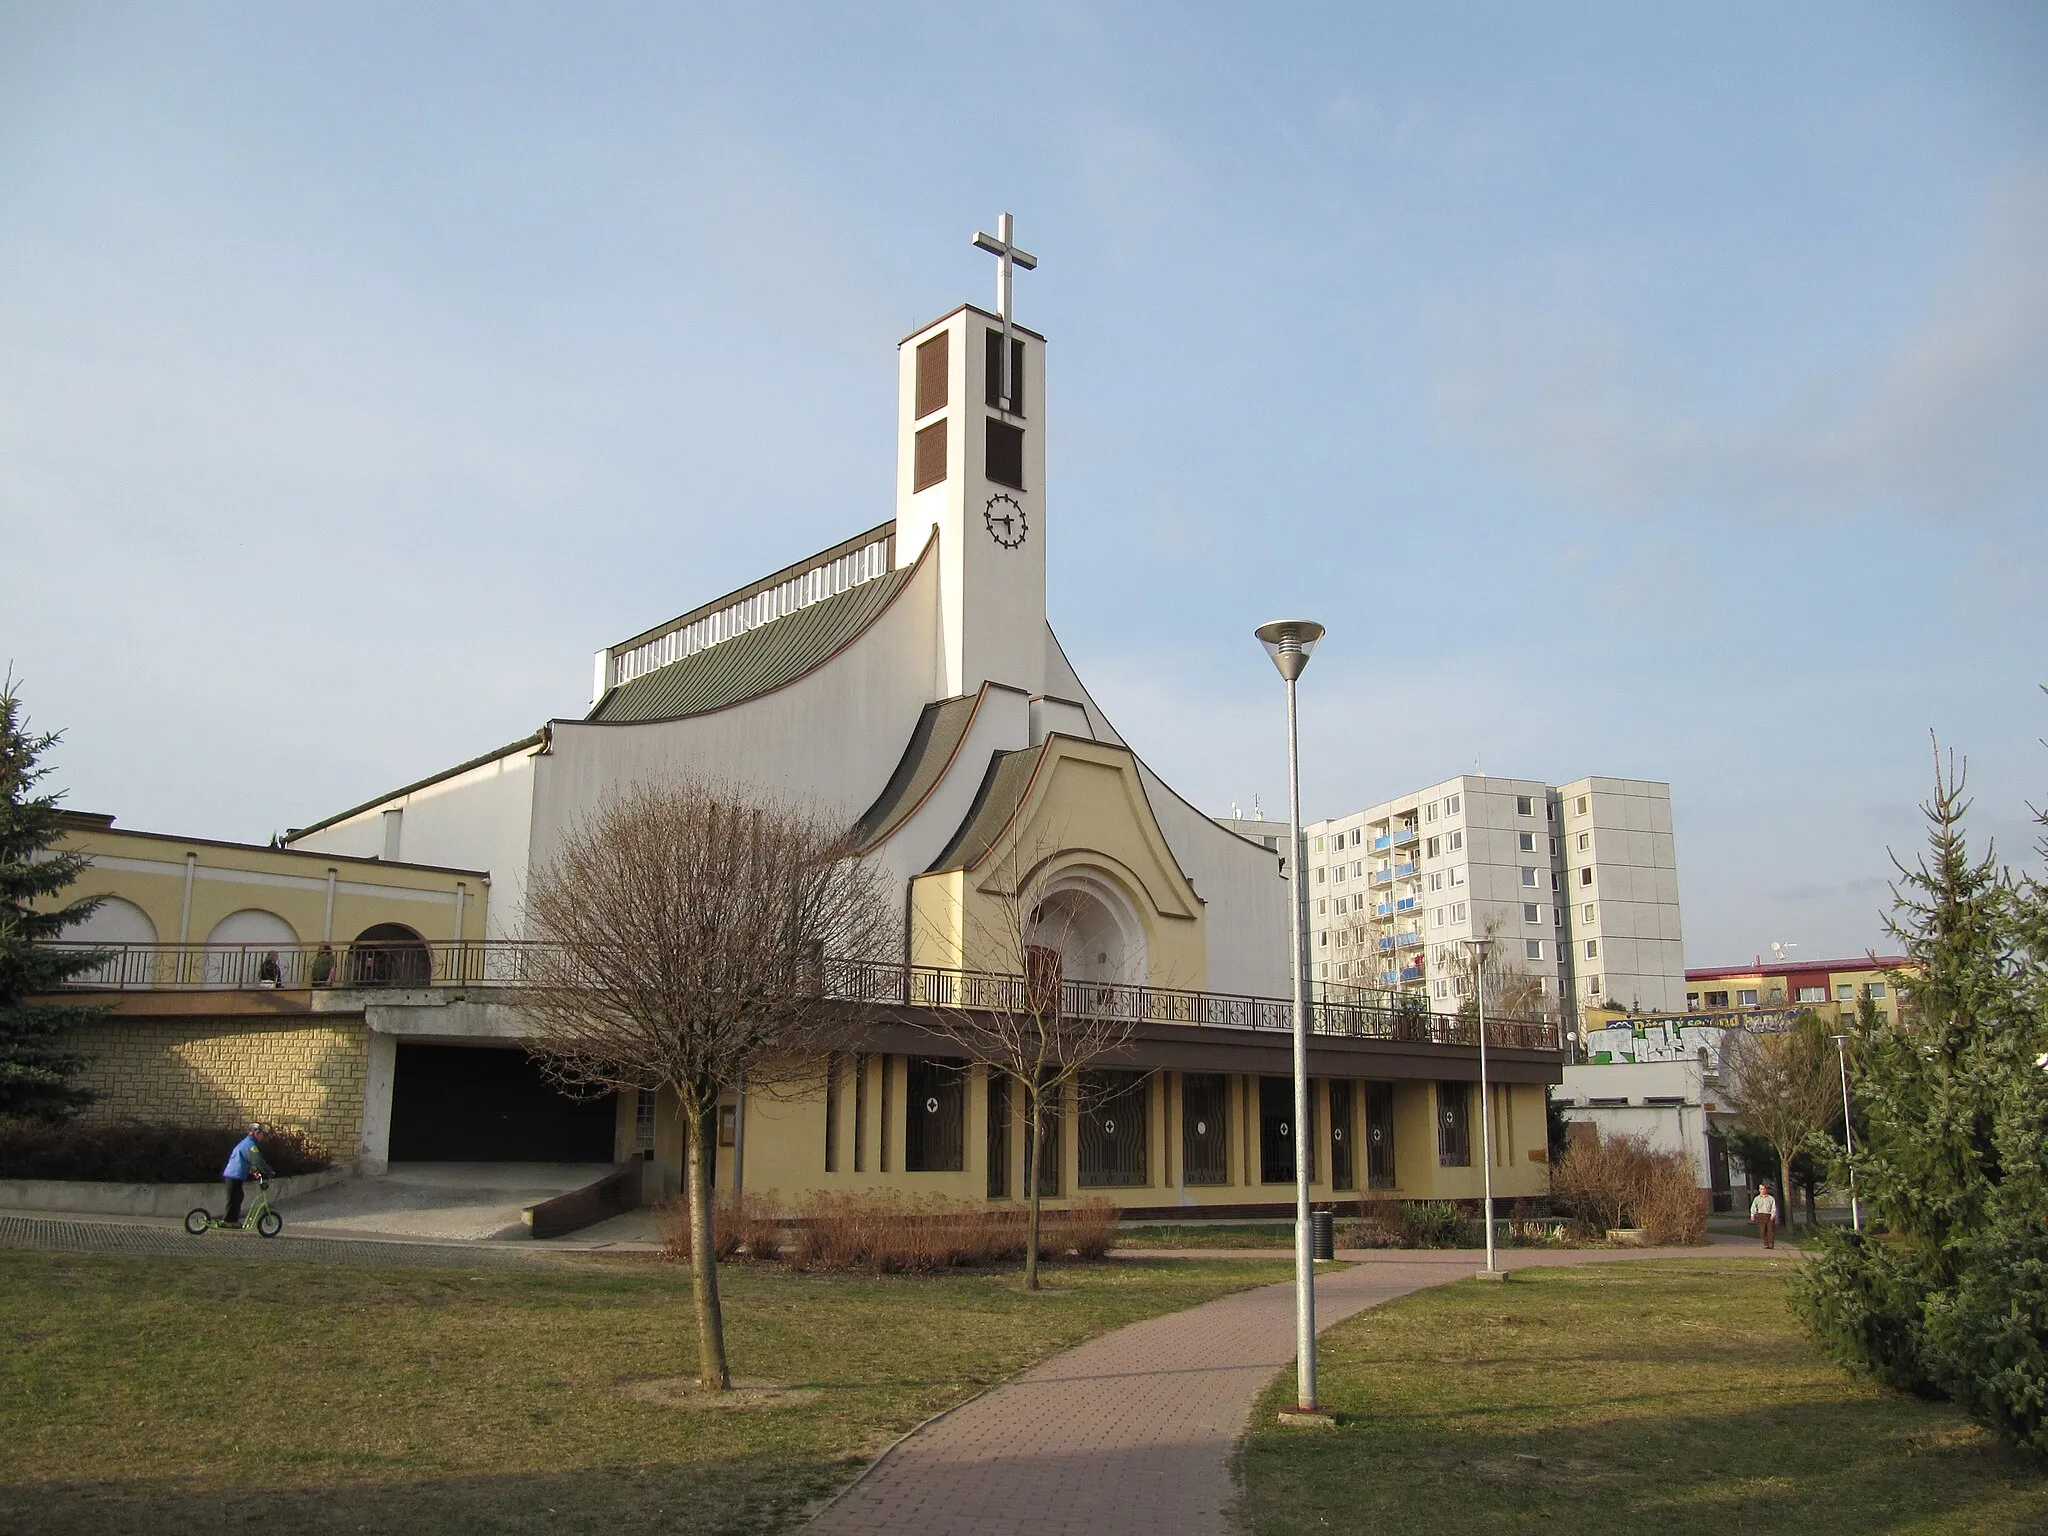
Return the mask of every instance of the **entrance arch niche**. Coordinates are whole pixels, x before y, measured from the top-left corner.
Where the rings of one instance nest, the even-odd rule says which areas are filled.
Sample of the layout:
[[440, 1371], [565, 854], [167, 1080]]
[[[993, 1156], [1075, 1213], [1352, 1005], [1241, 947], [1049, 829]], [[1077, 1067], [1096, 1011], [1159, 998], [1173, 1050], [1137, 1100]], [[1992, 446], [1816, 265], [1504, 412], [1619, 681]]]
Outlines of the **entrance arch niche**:
[[1145, 929], [1135, 905], [1120, 884], [1105, 872], [1086, 868], [1067, 869], [1049, 879], [1032, 914], [1027, 939], [1029, 946], [1058, 953], [1062, 979], [1072, 982], [1144, 986], [1149, 978], [1149, 949]]
[[349, 985], [367, 987], [426, 987], [432, 982], [432, 953], [423, 937], [406, 925], [388, 922], [373, 925], [357, 935], [350, 947], [346, 972]]
[[[154, 924], [142, 909], [119, 896], [105, 895], [91, 915], [62, 934], [63, 942], [110, 946], [154, 946], [158, 940]], [[112, 986], [131, 985], [151, 979], [153, 957], [147, 953], [133, 954], [125, 951], [115, 954], [100, 966], [71, 978], [74, 984]]]

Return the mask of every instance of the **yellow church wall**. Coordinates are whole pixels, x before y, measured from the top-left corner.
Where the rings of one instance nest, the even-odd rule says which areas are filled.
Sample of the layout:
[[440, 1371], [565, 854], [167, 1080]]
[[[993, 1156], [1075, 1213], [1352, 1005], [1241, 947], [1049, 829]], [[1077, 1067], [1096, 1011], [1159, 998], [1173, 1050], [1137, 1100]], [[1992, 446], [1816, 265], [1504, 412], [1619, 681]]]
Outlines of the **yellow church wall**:
[[[1025, 1126], [1020, 1105], [1013, 1104], [1008, 1147], [1008, 1197], [988, 1198], [987, 1067], [972, 1067], [965, 1099], [962, 1167], [956, 1171], [910, 1171], [905, 1168], [908, 1058], [900, 1054], [866, 1056], [866, 1094], [856, 1085], [855, 1054], [846, 1054], [838, 1086], [836, 1168], [825, 1170], [826, 1094], [823, 1073], [807, 1084], [749, 1091], [744, 1124], [744, 1180], [746, 1191], [791, 1211], [809, 1194], [894, 1192], [967, 1206], [1022, 1205]], [[1208, 1186], [1181, 1184], [1180, 1073], [1157, 1071], [1147, 1081], [1147, 1182], [1141, 1185], [1084, 1186], [1080, 1183], [1078, 1094], [1070, 1083], [1061, 1106], [1059, 1143], [1060, 1193], [1045, 1197], [1049, 1207], [1098, 1198], [1123, 1206], [1188, 1210], [1254, 1205], [1284, 1207], [1292, 1201], [1292, 1179], [1262, 1183], [1258, 1139], [1258, 1075], [1232, 1074], [1228, 1094], [1230, 1182]], [[1363, 1078], [1353, 1081], [1353, 1187], [1338, 1189], [1332, 1183], [1328, 1080], [1315, 1079], [1316, 1164], [1310, 1199], [1321, 1205], [1343, 1205], [1362, 1199], [1478, 1199], [1482, 1193], [1477, 1119], [1473, 1123], [1473, 1167], [1444, 1169], [1437, 1160], [1435, 1084], [1400, 1080], [1394, 1084], [1396, 1187], [1369, 1190], [1363, 1138]], [[1526, 1154], [1545, 1142], [1544, 1092], [1537, 1084], [1497, 1088], [1495, 1196], [1502, 1199], [1541, 1195], [1548, 1189], [1548, 1168]], [[658, 1120], [657, 1153], [671, 1190], [680, 1188], [682, 1137], [672, 1117]], [[733, 1188], [733, 1147], [719, 1150], [718, 1187]], [[861, 1123], [856, 1168], [856, 1117]]]
[[[222, 919], [250, 908], [272, 913], [291, 928], [300, 944], [349, 940], [378, 923], [400, 922], [430, 941], [484, 938], [489, 881], [482, 873], [313, 854], [103, 827], [80, 827], [74, 822], [57, 846], [87, 853], [94, 862], [75, 884], [43, 907], [61, 906], [82, 896], [110, 895], [137, 907], [148, 918], [158, 943], [205, 943]], [[328, 917], [331, 870], [332, 914]]]
[[1207, 984], [1202, 904], [1175, 862], [1152, 816], [1140, 776], [1128, 751], [1058, 735], [1048, 739], [1030, 787], [1007, 826], [971, 868], [926, 874], [912, 881], [912, 954], [917, 963], [1017, 974], [1022, 971], [1020, 894], [1041, 892], [1068, 876], [1085, 874], [1120, 891], [1143, 931], [1146, 955], [1145, 985], [1200, 990]]

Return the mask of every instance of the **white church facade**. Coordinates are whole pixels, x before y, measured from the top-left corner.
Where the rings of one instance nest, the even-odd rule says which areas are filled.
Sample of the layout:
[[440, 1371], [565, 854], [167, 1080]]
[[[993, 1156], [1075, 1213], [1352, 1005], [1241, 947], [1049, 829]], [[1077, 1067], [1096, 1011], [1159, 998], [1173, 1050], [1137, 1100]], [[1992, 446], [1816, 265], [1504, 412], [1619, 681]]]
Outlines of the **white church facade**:
[[[521, 939], [524, 883], [590, 809], [632, 784], [693, 776], [821, 812], [845, 824], [903, 897], [905, 965], [1007, 970], [979, 936], [1001, 927], [991, 914], [1026, 871], [1044, 905], [1059, 904], [1063, 973], [1069, 980], [1235, 999], [1284, 999], [1289, 989], [1285, 853], [1222, 828], [1178, 795], [1131, 749], [1091, 695], [1047, 622], [1047, 545], [1060, 526], [1047, 484], [1047, 342], [1008, 318], [1008, 224], [999, 242], [999, 312], [965, 304], [900, 341], [894, 515], [821, 552], [596, 652], [588, 712], [288, 835], [290, 850], [488, 871], [490, 939]], [[720, 1178], [784, 1194], [885, 1185], [969, 1200], [1020, 1198], [1021, 1131], [980, 1065], [956, 1060], [909, 1015], [876, 1025], [865, 1049], [820, 1065], [817, 1092], [735, 1103]], [[1209, 1023], [1143, 1023], [1105, 1089], [1124, 1109], [1126, 1150], [1108, 1161], [1084, 1100], [1064, 1110], [1061, 1160], [1045, 1174], [1060, 1195], [1108, 1192], [1130, 1207], [1277, 1207], [1292, 1177], [1285, 1031]], [[1321, 1191], [1453, 1199], [1479, 1193], [1477, 1114], [1493, 1115], [1496, 1190], [1510, 1196], [1544, 1191], [1545, 1093], [1562, 1059], [1539, 1037], [1495, 1052], [1492, 1102], [1476, 1104], [1477, 1051], [1413, 1020], [1402, 1030], [1319, 1033], [1312, 1058]], [[367, 1008], [370, 1065], [360, 1155], [372, 1167], [414, 1136], [395, 1124], [430, 1079], [446, 1113], [462, 1120], [463, 1052], [517, 1047], [517, 1016], [485, 987], [440, 986]], [[681, 1144], [669, 1105], [619, 1104], [614, 1158], [649, 1153], [674, 1189]]]

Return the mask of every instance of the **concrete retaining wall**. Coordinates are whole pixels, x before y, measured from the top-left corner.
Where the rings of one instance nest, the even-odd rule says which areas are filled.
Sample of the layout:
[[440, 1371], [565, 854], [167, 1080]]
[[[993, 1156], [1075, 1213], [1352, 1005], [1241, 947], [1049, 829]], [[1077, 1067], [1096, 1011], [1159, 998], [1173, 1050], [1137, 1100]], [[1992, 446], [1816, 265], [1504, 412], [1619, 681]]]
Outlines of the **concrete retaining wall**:
[[[50, 1180], [0, 1180], [0, 1209], [68, 1212], [111, 1215], [180, 1217], [197, 1206], [219, 1211], [225, 1200], [222, 1182], [159, 1184]], [[271, 1200], [279, 1203], [352, 1177], [353, 1166], [344, 1164], [317, 1173], [272, 1179]]]

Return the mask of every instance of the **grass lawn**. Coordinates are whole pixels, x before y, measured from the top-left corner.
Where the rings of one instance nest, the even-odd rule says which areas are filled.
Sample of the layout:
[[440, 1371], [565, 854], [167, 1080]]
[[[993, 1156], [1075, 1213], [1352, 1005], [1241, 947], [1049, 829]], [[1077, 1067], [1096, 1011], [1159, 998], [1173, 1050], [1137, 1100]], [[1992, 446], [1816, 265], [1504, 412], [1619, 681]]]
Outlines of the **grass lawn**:
[[1323, 1337], [1320, 1391], [1340, 1422], [1336, 1433], [1281, 1429], [1273, 1420], [1292, 1378], [1276, 1384], [1256, 1413], [1244, 1454], [1245, 1506], [1257, 1536], [1350, 1531], [1622, 1532], [1660, 1536], [1757, 1531], [1822, 1536], [1888, 1532], [2012, 1533], [2048, 1531], [2048, 1468], [2004, 1450], [1952, 1409], [1894, 1395], [1828, 1365], [1800, 1333], [1786, 1306], [1787, 1263], [1703, 1259], [1524, 1271], [1505, 1287], [1463, 1282], [1361, 1313]]
[[296, 1532], [747, 1532], [783, 1529], [918, 1421], [1084, 1337], [1285, 1275], [1285, 1265], [1238, 1262], [1121, 1262], [1049, 1271], [1050, 1294], [1028, 1295], [1011, 1276], [853, 1278], [722, 1271], [734, 1376], [812, 1389], [796, 1405], [738, 1411], [649, 1402], [648, 1379], [689, 1375], [695, 1358], [685, 1270], [649, 1262], [568, 1261], [527, 1269], [386, 1269], [0, 1251], [0, 1531], [89, 1533], [264, 1529]]

